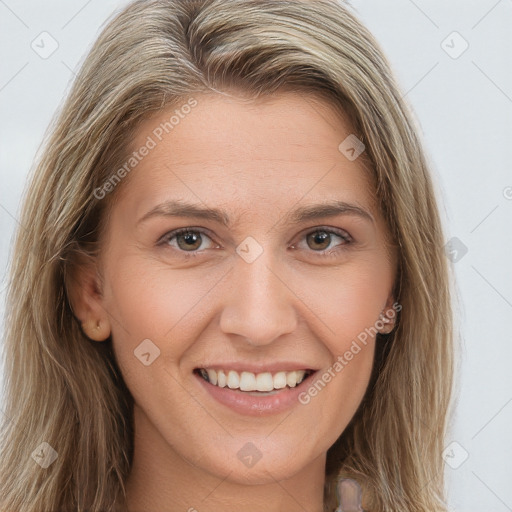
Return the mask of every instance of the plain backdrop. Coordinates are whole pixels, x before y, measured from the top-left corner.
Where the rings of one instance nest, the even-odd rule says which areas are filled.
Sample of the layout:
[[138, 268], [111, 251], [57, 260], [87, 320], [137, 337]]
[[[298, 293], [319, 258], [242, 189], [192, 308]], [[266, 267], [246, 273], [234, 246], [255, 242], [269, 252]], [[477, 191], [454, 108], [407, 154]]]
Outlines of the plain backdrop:
[[[379, 41], [393, 68], [406, 99], [412, 107], [429, 155], [445, 220], [458, 289], [457, 323], [461, 341], [456, 409], [445, 452], [450, 505], [454, 511], [474, 512], [484, 510], [499, 512], [512, 511], [512, 371], [512, 339], [510, 333], [512, 306], [512, 0], [386, 0], [352, 0], [351, 4]], [[44, 2], [0, 0], [0, 312], [3, 316], [5, 304], [6, 269], [27, 174], [47, 126], [68, 89], [75, 72], [103, 24], [113, 12], [127, 3], [120, 0], [48, 0]]]

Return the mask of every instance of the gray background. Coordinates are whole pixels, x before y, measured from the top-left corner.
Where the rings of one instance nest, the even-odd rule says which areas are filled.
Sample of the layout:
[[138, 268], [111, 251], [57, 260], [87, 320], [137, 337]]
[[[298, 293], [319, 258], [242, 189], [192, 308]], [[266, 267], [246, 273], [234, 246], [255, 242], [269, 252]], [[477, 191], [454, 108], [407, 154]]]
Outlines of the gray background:
[[[512, 439], [510, 435], [512, 423], [512, 343], [509, 326], [512, 316], [512, 273], [510, 269], [512, 250], [512, 65], [512, 0], [447, 1], [405, 0], [353, 0], [351, 3], [382, 45], [393, 67], [407, 100], [412, 106], [429, 154], [448, 232], [447, 242], [456, 237], [451, 246], [459, 292], [457, 311], [461, 342], [457, 408], [445, 452], [450, 504], [454, 511], [475, 512], [481, 510], [512, 511]], [[67, 90], [76, 69], [106, 19], [126, 2], [113, 0], [33, 1], [0, 0], [0, 312], [3, 317], [5, 298], [5, 272], [26, 176], [46, 128]], [[59, 46], [52, 55], [42, 58], [31, 46], [41, 53], [50, 50], [54, 39]]]

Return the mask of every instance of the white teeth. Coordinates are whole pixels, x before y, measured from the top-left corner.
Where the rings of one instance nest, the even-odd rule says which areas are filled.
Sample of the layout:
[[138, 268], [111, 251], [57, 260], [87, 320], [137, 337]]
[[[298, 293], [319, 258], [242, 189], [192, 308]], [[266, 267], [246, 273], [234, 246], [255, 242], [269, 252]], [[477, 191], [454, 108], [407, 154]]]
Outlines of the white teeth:
[[208, 371], [207, 369], [208, 378], [211, 383], [215, 385], [217, 384], [217, 372], [216, 372], [213, 370], [209, 369]]
[[256, 389], [256, 375], [250, 372], [243, 372], [241, 373], [240, 384], [240, 390], [245, 391], [251, 391]]
[[272, 375], [269, 371], [264, 373], [261, 373], [256, 376], [256, 390], [264, 392], [272, 391], [274, 389]]
[[226, 385], [226, 377], [223, 371], [221, 369], [218, 373], [217, 371], [217, 385], [220, 387], [225, 387]]
[[265, 392], [282, 389], [287, 386], [293, 388], [302, 382], [306, 374], [306, 370], [299, 370], [288, 372], [282, 371], [278, 372], [273, 375], [269, 372], [265, 372], [257, 374], [250, 372], [244, 371], [240, 374], [233, 370], [226, 371], [222, 370], [217, 371], [212, 369], [201, 369], [200, 372], [204, 379], [208, 376], [208, 381], [212, 384], [221, 387], [228, 387], [231, 389], [237, 389], [250, 392], [254, 391]]
[[296, 374], [295, 378], [296, 380], [296, 385], [302, 382], [304, 379], [306, 371], [304, 370], [299, 370], [295, 372]]
[[291, 372], [288, 372], [286, 376], [287, 384], [290, 387], [295, 387], [297, 383], [297, 372], [295, 371]]
[[273, 387], [276, 389], [281, 389], [287, 386], [287, 379], [286, 372], [282, 371], [284, 372], [279, 372], [273, 376]]
[[227, 386], [231, 389], [237, 389], [239, 388], [240, 380], [238, 373], [234, 371], [229, 371], [227, 378]]

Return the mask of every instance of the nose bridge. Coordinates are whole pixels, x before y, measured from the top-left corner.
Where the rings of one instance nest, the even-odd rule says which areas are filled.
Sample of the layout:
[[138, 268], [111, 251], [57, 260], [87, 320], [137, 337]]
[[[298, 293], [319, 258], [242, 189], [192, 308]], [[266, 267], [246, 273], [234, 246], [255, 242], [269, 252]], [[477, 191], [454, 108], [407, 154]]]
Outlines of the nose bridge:
[[296, 314], [293, 304], [293, 295], [274, 268], [273, 261], [268, 252], [264, 251], [256, 260], [249, 262], [240, 257], [236, 259], [228, 294], [221, 315], [221, 329], [227, 334], [234, 334], [244, 337], [250, 343], [254, 345], [261, 345], [268, 344], [280, 336], [293, 332], [296, 326]]

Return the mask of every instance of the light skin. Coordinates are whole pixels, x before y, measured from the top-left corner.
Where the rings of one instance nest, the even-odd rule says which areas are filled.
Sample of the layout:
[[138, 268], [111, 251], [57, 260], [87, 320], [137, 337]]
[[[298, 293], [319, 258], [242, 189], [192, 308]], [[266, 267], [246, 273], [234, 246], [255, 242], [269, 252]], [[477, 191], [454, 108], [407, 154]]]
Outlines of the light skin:
[[[97, 268], [82, 268], [73, 308], [89, 337], [102, 342], [111, 334], [116, 357], [134, 401], [135, 443], [134, 464], [126, 485], [128, 512], [154, 511], [243, 512], [322, 511], [326, 452], [344, 430], [357, 409], [369, 384], [376, 339], [369, 337], [367, 343], [306, 406], [298, 403], [281, 413], [249, 417], [218, 402], [204, 390], [193, 370], [216, 361], [267, 363], [286, 361], [302, 362], [324, 374], [364, 329], [375, 325], [381, 313], [391, 310], [397, 259], [386, 243], [387, 227], [372, 198], [372, 190], [361, 158], [351, 162], [337, 147], [353, 131], [325, 101], [289, 92], [253, 103], [233, 94], [193, 95], [199, 104], [149, 152], [125, 180], [103, 237]], [[173, 199], [222, 210], [231, 222], [230, 228], [213, 219], [155, 214], [140, 220], [157, 205]], [[290, 216], [298, 208], [343, 201], [368, 213], [352, 211], [297, 221]], [[155, 128], [171, 116], [175, 106], [140, 125], [132, 149], [141, 147]], [[235, 251], [247, 237], [252, 237], [264, 251], [250, 264]], [[160, 350], [160, 355], [146, 367], [133, 352], [147, 338]], [[251, 468], [236, 453], [250, 441], [262, 456]], [[164, 235], [179, 228], [190, 228], [197, 240], [190, 250], [182, 234], [157, 245]], [[380, 330], [389, 333], [392, 322]]]

